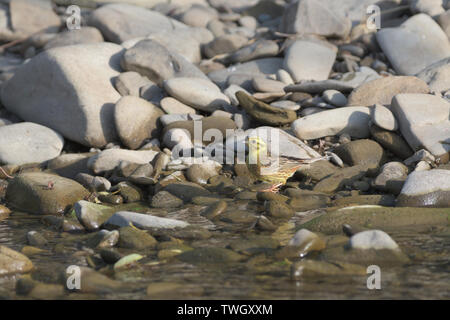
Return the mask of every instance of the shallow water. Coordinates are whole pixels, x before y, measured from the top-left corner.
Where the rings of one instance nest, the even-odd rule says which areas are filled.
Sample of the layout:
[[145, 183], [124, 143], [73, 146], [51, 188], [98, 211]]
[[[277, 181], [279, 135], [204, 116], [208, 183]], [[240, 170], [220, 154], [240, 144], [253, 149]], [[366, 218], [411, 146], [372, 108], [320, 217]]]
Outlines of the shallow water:
[[[150, 283], [167, 282], [182, 284], [180, 289], [170, 291], [159, 297], [166, 299], [370, 299], [374, 298], [393, 299], [450, 299], [450, 229], [444, 228], [421, 234], [414, 230], [389, 231], [390, 234], [412, 261], [410, 265], [382, 269], [381, 290], [368, 290], [366, 286], [367, 278], [363, 276], [317, 277], [296, 281], [291, 279], [289, 265], [282, 262], [269, 264], [259, 268], [246, 261], [225, 265], [193, 265], [173, 260], [167, 263], [156, 263], [157, 258], [151, 254], [136, 268], [115, 275], [116, 279], [133, 283], [131, 290], [116, 291], [108, 294], [87, 297], [106, 299], [147, 299], [146, 290]], [[49, 241], [49, 252], [30, 257], [37, 271], [33, 273], [34, 278], [47, 283], [61, 283], [59, 276], [68, 265], [86, 266], [86, 258], [73, 254], [84, 249], [79, 241], [69, 242], [59, 233], [40, 223], [40, 217], [22, 213], [14, 213], [7, 219], [0, 222], [0, 244], [19, 251], [26, 243], [26, 233], [31, 230], [41, 231]], [[211, 239], [191, 242], [191, 246], [222, 246], [231, 239], [238, 239], [243, 235], [238, 232], [214, 231], [215, 236]], [[185, 219], [213, 230], [215, 226], [208, 220], [192, 213], [191, 209], [183, 209], [167, 215], [168, 217]], [[15, 277], [0, 278], [0, 297], [19, 299], [27, 298], [15, 294]], [[285, 225], [284, 231], [277, 234], [282, 241], [293, 236], [295, 223], [300, 220], [298, 216]], [[54, 253], [54, 246], [59, 242], [69, 243], [63, 253]], [[77, 294], [67, 293], [65, 297], [69, 299], [77, 298]], [[119, 250], [126, 253], [131, 251]]]

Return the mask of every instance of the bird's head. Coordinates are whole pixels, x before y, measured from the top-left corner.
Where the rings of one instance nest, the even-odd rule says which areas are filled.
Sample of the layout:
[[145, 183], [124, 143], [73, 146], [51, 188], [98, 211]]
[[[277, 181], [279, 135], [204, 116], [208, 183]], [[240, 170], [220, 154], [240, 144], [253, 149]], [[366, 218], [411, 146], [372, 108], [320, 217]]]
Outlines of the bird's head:
[[249, 151], [251, 154], [255, 153], [253, 154], [259, 155], [267, 152], [267, 145], [264, 140], [256, 136], [257, 137], [249, 137], [248, 142]]

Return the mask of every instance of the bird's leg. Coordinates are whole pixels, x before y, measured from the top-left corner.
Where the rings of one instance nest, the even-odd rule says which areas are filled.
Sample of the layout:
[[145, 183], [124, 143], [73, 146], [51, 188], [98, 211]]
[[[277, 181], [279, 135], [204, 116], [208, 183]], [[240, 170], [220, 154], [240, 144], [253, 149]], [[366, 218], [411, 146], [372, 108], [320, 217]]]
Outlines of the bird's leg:
[[280, 191], [280, 187], [284, 184], [282, 183], [277, 183], [279, 184], [275, 184], [271, 186], [271, 187], [267, 189], [261, 190], [261, 192], [269, 192], [278, 193]]

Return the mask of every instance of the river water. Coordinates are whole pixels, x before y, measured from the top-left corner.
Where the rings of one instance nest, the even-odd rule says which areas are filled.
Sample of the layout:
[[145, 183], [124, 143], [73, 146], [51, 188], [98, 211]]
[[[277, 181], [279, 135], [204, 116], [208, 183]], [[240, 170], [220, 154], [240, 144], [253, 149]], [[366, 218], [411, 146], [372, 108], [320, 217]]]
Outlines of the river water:
[[[139, 267], [115, 275], [116, 279], [130, 283], [133, 289], [121, 290], [89, 297], [104, 299], [148, 299], [146, 288], [149, 284], [162, 282], [179, 284], [178, 289], [167, 292], [157, 297], [165, 299], [380, 299], [450, 299], [450, 229], [445, 227], [420, 233], [414, 230], [389, 231], [391, 236], [411, 259], [411, 263], [405, 266], [381, 269], [381, 290], [368, 290], [366, 284], [367, 276], [326, 276], [305, 278], [299, 281], [291, 279], [289, 265], [282, 262], [269, 264], [265, 267], [257, 267], [248, 261], [224, 265], [217, 264], [201, 265], [193, 265], [173, 260], [167, 263], [157, 263], [155, 258], [144, 259]], [[40, 223], [40, 217], [22, 213], [13, 213], [9, 218], [0, 222], [0, 244], [19, 251], [26, 243], [26, 233], [31, 230], [41, 231], [49, 241], [49, 249], [46, 253], [35, 255], [30, 258], [37, 270], [32, 276], [40, 281], [48, 283], [61, 283], [58, 276], [68, 265], [86, 265], [86, 258], [76, 253], [84, 248], [76, 241], [58, 251], [57, 243], [67, 240], [58, 232], [52, 230]], [[26, 298], [15, 293], [15, 276], [0, 278], [0, 297], [18, 299]], [[195, 241], [194, 246], [217, 246], [230, 237], [239, 238], [239, 233], [225, 234], [206, 240]], [[285, 233], [282, 237], [289, 238], [294, 234], [294, 229], [286, 228]], [[68, 293], [63, 298], [77, 298], [76, 294]], [[179, 211], [177, 218], [181, 218], [187, 211]], [[197, 218], [197, 223], [204, 223]]]

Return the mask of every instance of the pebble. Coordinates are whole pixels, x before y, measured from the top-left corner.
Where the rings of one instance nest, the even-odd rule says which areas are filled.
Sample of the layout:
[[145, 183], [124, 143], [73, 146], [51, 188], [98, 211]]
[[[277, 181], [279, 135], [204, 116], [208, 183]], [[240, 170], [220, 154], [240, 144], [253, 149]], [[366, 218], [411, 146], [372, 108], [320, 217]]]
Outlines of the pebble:
[[370, 127], [370, 131], [372, 138], [385, 148], [394, 154], [402, 160], [408, 158], [413, 155], [413, 151], [403, 137], [394, 132], [384, 130], [375, 125]]
[[376, 142], [372, 140], [368, 139], [362, 139], [358, 140], [352, 141], [337, 147], [334, 152], [347, 164], [352, 166], [359, 165], [363, 165], [372, 167], [377, 168], [381, 165], [385, 157], [383, 148]]
[[289, 85], [294, 84], [294, 81], [291, 76], [287, 71], [283, 69], [279, 69], [276, 74], [277, 78], [277, 80], [282, 82], [286, 85]]
[[347, 98], [340, 92], [336, 90], [327, 90], [323, 93], [322, 97], [325, 101], [335, 106], [339, 107], [343, 107], [347, 105]]
[[204, 46], [203, 50], [205, 54], [208, 58], [212, 58], [220, 55], [234, 52], [244, 46], [248, 41], [247, 37], [236, 34], [224, 34], [216, 38], [208, 44]]
[[396, 28], [384, 28], [376, 34], [377, 39], [380, 46], [398, 74], [403, 75], [415, 75], [432, 64], [442, 59], [447, 58], [450, 54], [450, 44], [447, 36], [436, 22], [429, 16], [425, 14], [418, 14], [408, 19], [400, 26]]
[[130, 96], [123, 96], [116, 104], [114, 110], [114, 119], [115, 125], [119, 138], [125, 146], [132, 150], [137, 149], [142, 145], [145, 140], [153, 138], [157, 136], [159, 132], [158, 120], [160, 116], [164, 114], [162, 110], [151, 103], [138, 97]]
[[375, 179], [373, 183], [374, 187], [379, 190], [397, 195], [399, 194], [401, 190], [408, 175], [408, 169], [405, 165], [400, 162], [390, 162], [385, 164], [381, 167], [379, 175]]
[[[257, 76], [264, 76], [276, 73], [282, 66], [283, 62], [283, 58], [260, 58], [247, 62], [239, 64], [235, 64], [230, 66], [226, 69], [219, 70], [211, 72], [208, 75], [209, 78], [221, 88], [225, 87], [228, 82], [229, 86], [233, 75], [246, 76], [249, 80]], [[241, 85], [237, 83], [233, 84]]]
[[364, 250], [371, 249], [379, 250], [383, 249], [390, 250], [399, 250], [397, 243], [386, 233], [380, 230], [369, 230], [367, 231], [360, 232], [354, 235], [350, 238], [349, 243], [350, 248], [355, 249], [360, 249]]
[[289, 46], [285, 54], [284, 63], [283, 68], [288, 71], [296, 83], [302, 80], [314, 80], [318, 81], [327, 79], [331, 71], [334, 62], [336, 58], [336, 51], [328, 46], [324, 45], [319, 42], [300, 40], [298, 40]]
[[256, 77], [255, 79], [254, 77], [252, 84], [255, 91], [262, 92], [279, 92], [284, 90], [285, 84], [279, 81], [274, 80], [260, 77]]
[[115, 83], [115, 87], [119, 93], [123, 96], [131, 96], [140, 97], [140, 88], [147, 85], [152, 84], [152, 82], [145, 77], [143, 77], [137, 72], [130, 71], [122, 73], [116, 78]]
[[317, 113], [295, 120], [292, 124], [292, 129], [298, 138], [307, 140], [311, 139], [315, 139], [327, 136], [332, 136], [346, 133], [355, 138], [365, 138], [369, 136], [369, 125], [371, 109], [368, 107], [345, 107], [337, 109], [324, 111]]
[[221, 92], [219, 88], [208, 80], [187, 78], [175, 78], [164, 82], [164, 88], [171, 96], [184, 103], [196, 109], [204, 111], [211, 112], [221, 108], [225, 105], [230, 103], [229, 98]]
[[190, 107], [171, 97], [167, 97], [162, 99], [160, 103], [161, 105], [161, 109], [168, 114], [195, 114], [196, 112], [195, 108]]
[[57, 157], [61, 152], [64, 145], [64, 138], [58, 133], [51, 129], [41, 125], [29, 122], [21, 122], [23, 123], [12, 124], [0, 127], [0, 163], [5, 164], [13, 164], [20, 165], [28, 163], [46, 161]]
[[395, 117], [390, 110], [382, 105], [378, 104], [376, 104], [373, 109], [373, 113], [371, 114], [371, 118], [374, 124], [383, 129], [390, 131], [396, 131], [398, 128], [398, 123]]
[[100, 176], [92, 176], [88, 174], [84, 173], [79, 173], [75, 178], [75, 180], [85, 187], [87, 189], [92, 192], [98, 191], [96, 192], [108, 191], [111, 187], [111, 182], [105, 178]]

